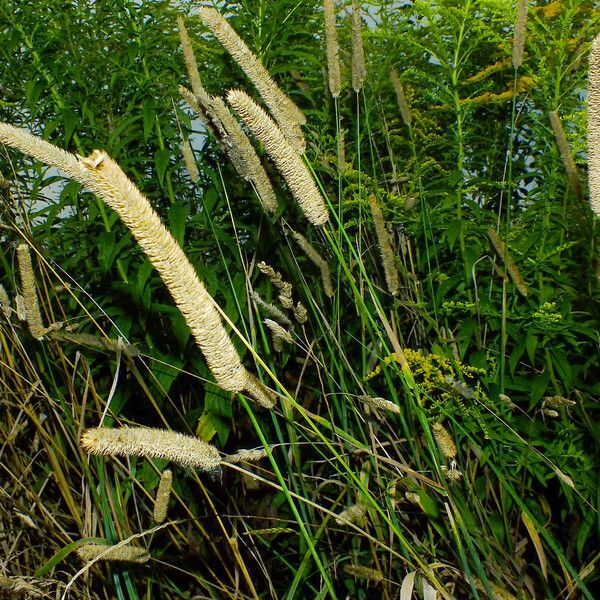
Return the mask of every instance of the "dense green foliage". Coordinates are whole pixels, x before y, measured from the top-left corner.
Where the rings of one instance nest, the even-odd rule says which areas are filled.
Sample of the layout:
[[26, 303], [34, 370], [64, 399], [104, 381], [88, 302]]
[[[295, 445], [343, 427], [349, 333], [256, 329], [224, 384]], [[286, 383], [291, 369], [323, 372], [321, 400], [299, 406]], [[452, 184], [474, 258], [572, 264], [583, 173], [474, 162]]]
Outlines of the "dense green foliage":
[[[232, 335], [245, 361], [281, 398], [272, 414], [218, 388], [165, 286], [114, 213], [76, 183], [10, 149], [0, 148], [2, 284], [12, 300], [19, 292], [15, 246], [26, 239], [33, 248], [44, 322], [61, 323], [63, 335], [35, 341], [15, 312], [0, 315], [0, 538], [3, 542], [3, 575], [48, 577], [52, 594], [81, 569], [73, 550], [88, 537], [116, 543], [136, 534], [153, 559], [144, 566], [97, 564], [72, 582], [73, 597], [164, 598], [398, 598], [416, 575], [415, 598], [435, 588], [440, 598], [594, 598], [599, 537], [600, 266], [597, 221], [565, 168], [548, 115], [557, 110], [581, 176], [585, 182], [587, 54], [600, 19], [597, 3], [586, 0], [531, 1], [522, 66], [511, 64], [515, 9], [511, 0], [374, 1], [364, 5], [365, 85], [359, 94], [351, 88], [350, 6], [338, 6], [343, 86], [338, 100], [328, 94], [321, 2], [288, 0], [226, 2], [218, 7], [308, 118], [306, 160], [329, 201], [330, 223], [320, 230], [308, 224], [270, 160], [260, 151], [280, 201], [275, 218], [263, 214], [251, 186], [237, 174], [212, 136], [177, 94], [188, 81], [176, 26], [177, 14], [184, 14], [207, 91], [222, 96], [235, 87], [254, 92], [243, 73], [194, 14], [192, 2], [114, 0], [110, 2], [0, 0], [0, 121], [22, 126], [65, 149], [86, 156], [95, 148], [105, 149], [148, 197], [190, 259], [207, 288], [254, 352]], [[197, 434], [227, 453], [260, 446], [271, 448], [263, 462], [225, 468], [221, 482], [177, 467], [167, 525], [153, 532], [152, 505], [164, 461], [89, 458], [77, 444], [82, 430], [102, 425], [135, 424]], [[263, 260], [279, 271], [309, 312], [308, 322], [291, 326], [294, 342], [276, 352], [251, 291], [276, 305], [277, 291], [255, 266]], [[395, 298], [388, 293], [368, 199], [377, 196], [393, 243], [401, 290]], [[290, 231], [301, 231], [329, 262], [336, 292], [326, 297], [318, 270], [295, 243]], [[455, 459], [446, 458], [436, 444], [431, 426], [443, 422], [459, 450]], [[403, 123], [389, 76], [397, 68], [411, 112], [410, 124]], [[192, 184], [179, 145], [190, 137], [201, 178]], [[355, 523], [339, 523], [334, 516], [358, 503], [365, 512]], [[391, 400], [400, 412], [373, 409], [362, 396]], [[502, 253], [491, 243], [490, 228], [505, 242]]]

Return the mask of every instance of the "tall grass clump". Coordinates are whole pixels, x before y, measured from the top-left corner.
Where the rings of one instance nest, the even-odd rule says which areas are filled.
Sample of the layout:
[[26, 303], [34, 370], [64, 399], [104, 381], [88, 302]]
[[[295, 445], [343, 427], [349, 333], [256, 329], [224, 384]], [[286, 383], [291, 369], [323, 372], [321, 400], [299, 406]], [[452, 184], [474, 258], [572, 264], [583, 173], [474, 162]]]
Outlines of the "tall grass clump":
[[29, 597], [100, 598], [594, 598], [598, 580], [598, 436], [600, 281], [597, 221], [596, 117], [598, 12], [592, 2], [578, 0], [379, 3], [296, 1], [208, 6], [132, 3], [61, 8], [42, 1], [23, 11], [15, 1], [1, 4], [0, 201], [2, 232], [0, 295], [0, 464], [0, 530], [5, 534], [0, 589]]

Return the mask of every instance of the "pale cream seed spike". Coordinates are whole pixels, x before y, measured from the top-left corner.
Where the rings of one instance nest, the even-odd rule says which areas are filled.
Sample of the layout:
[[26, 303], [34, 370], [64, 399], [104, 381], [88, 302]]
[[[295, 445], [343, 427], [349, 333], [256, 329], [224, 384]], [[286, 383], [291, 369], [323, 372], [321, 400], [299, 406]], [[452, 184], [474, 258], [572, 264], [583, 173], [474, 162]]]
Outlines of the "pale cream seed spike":
[[160, 429], [142, 427], [120, 428], [107, 428], [102, 427], [87, 429], [83, 434], [81, 440], [81, 446], [88, 453], [97, 455], [116, 456], [140, 456], [145, 458], [166, 459], [181, 465], [206, 471], [212, 471], [220, 467], [220, 456], [215, 447], [198, 438], [176, 432]]
[[[213, 298], [198, 278], [194, 269], [181, 248], [163, 224], [147, 200], [111, 158], [107, 157], [96, 168], [89, 171], [93, 177], [87, 186], [118, 213], [158, 272], [188, 324], [218, 384], [227, 391], [236, 392], [246, 390], [250, 375], [241, 362], [238, 354], [222, 323]], [[274, 401], [273, 396], [264, 389], [264, 393], [255, 398], [261, 405], [271, 408]]]
[[270, 319], [264, 319], [264, 323], [271, 332], [273, 337], [287, 343], [293, 343], [294, 340], [289, 331], [284, 328], [276, 322]]
[[457, 448], [450, 434], [444, 426], [440, 423], [434, 423], [431, 427], [435, 441], [441, 453], [446, 457], [453, 460], [457, 454]]
[[580, 201], [584, 201], [584, 194], [581, 180], [569, 144], [567, 137], [558, 114], [556, 111], [551, 111], [549, 114], [551, 125], [555, 138], [567, 175], [570, 184], [575, 194]]
[[144, 563], [148, 562], [150, 556], [145, 549], [127, 544], [111, 546], [97, 543], [90, 543], [80, 546], [76, 551], [77, 555], [85, 562], [89, 562], [95, 560], [99, 560], [123, 562]]
[[365, 60], [362, 36], [362, 12], [360, 3], [356, 0], [353, 0], [352, 7], [352, 74], [353, 88], [357, 93], [362, 89], [364, 80], [366, 76]]
[[329, 215], [325, 202], [310, 173], [299, 154], [291, 147], [279, 128], [262, 109], [246, 94], [239, 90], [232, 90], [226, 95], [229, 103], [243, 119], [254, 135], [264, 146], [267, 152], [285, 179], [294, 197], [307, 218], [314, 225], [319, 226], [323, 225], [328, 221]]
[[525, 297], [528, 295], [528, 287], [523, 279], [519, 270], [512, 258], [507, 252], [505, 244], [495, 230], [490, 227], [487, 231], [488, 237], [497, 253], [506, 266], [507, 271], [511, 279], [519, 292]]
[[220, 121], [214, 113], [207, 94], [200, 97], [194, 95], [194, 93], [183, 86], [179, 86], [179, 92], [182, 97], [200, 118], [219, 143], [226, 135], [226, 133]]
[[232, 464], [244, 463], [253, 463], [258, 462], [263, 459], [267, 456], [267, 451], [263, 448], [259, 448], [257, 449], [250, 449], [240, 450], [234, 454], [225, 456], [223, 459], [224, 462]]
[[300, 247], [315, 266], [319, 268], [321, 275], [324, 291], [328, 297], [332, 297], [334, 293], [329, 266], [326, 260], [322, 258], [318, 252], [303, 235], [298, 232], [292, 231], [292, 235]]
[[337, 98], [340, 94], [341, 84], [339, 55], [339, 49], [336, 26], [335, 4], [333, 0], [324, 0], [323, 4], [324, 10], [325, 38], [326, 45], [327, 65], [330, 92], [333, 98]]
[[193, 183], [197, 183], [199, 180], [199, 172], [191, 145], [189, 140], [184, 140], [181, 145], [181, 149], [184, 160], [185, 165], [191, 180]]
[[594, 38], [589, 57], [588, 94], [588, 169], [590, 206], [595, 215], [600, 217], [600, 34]]
[[35, 281], [29, 248], [28, 244], [20, 244], [17, 248], [17, 254], [26, 318], [31, 335], [37, 340], [41, 340], [47, 331], [43, 325], [38, 299]]
[[390, 73], [390, 77], [397, 100], [397, 104], [404, 124], [408, 126], [411, 122], [410, 108], [406, 99], [401, 81], [397, 70], [393, 68]]
[[295, 319], [298, 323], [302, 325], [306, 322], [308, 318], [308, 314], [307, 310], [301, 302], [299, 301], [293, 310]]
[[367, 395], [363, 395], [358, 397], [366, 404], [374, 408], [384, 410], [391, 412], [395, 414], [400, 414], [400, 407], [395, 403], [380, 397], [374, 397]]
[[273, 187], [263, 166], [255, 150], [247, 136], [222, 99], [214, 96], [211, 100], [214, 112], [224, 128], [226, 135], [224, 142], [226, 150], [239, 174], [245, 179], [250, 181], [254, 186], [260, 201], [265, 211], [272, 214], [277, 210], [277, 199]]
[[212, 32], [250, 79], [279, 124], [291, 121], [298, 125], [303, 125], [307, 122], [304, 114], [278, 86], [256, 56], [243, 41], [222, 15], [214, 8], [202, 7], [197, 10], [199, 16], [203, 22]]
[[0, 283], [0, 307], [2, 311], [7, 318], [10, 318], [12, 311], [10, 300], [8, 295], [3, 285]]
[[399, 280], [398, 271], [395, 264], [394, 254], [390, 239], [379, 203], [375, 195], [370, 195], [369, 201], [374, 222], [375, 230], [382, 260], [382, 264], [388, 290], [393, 296], [397, 295], [399, 291]]
[[292, 297], [284, 293], [280, 294], [279, 294], [278, 298], [283, 307], [287, 310], [292, 310], [294, 305]]
[[335, 517], [335, 520], [338, 525], [359, 524], [362, 522], [365, 516], [366, 512], [364, 505], [358, 503], [353, 505], [352, 505], [340, 513]]
[[519, 0], [515, 24], [512, 53], [512, 63], [514, 68], [518, 68], [522, 63], [524, 51], [526, 28], [529, 4], [529, 0]]
[[253, 291], [251, 296], [256, 305], [260, 307], [268, 314], [276, 320], [281, 324], [289, 327], [293, 326], [291, 320], [277, 307], [272, 304], [265, 302], [256, 291]]
[[20, 321], [26, 321], [27, 317], [25, 306], [25, 300], [23, 296], [17, 295], [15, 298], [15, 309], [17, 316]]
[[86, 178], [85, 171], [75, 155], [68, 153], [57, 147], [21, 129], [5, 123], [0, 123], [0, 142], [8, 146], [19, 149], [22, 152], [48, 165], [54, 166], [76, 180], [80, 178]]
[[197, 96], [199, 96], [205, 93], [201, 81], [201, 79], [197, 63], [183, 18], [180, 14], [177, 18], [177, 24], [184, 57], [193, 93]]
[[172, 471], [169, 469], [165, 469], [161, 474], [154, 505], [153, 516], [154, 520], [158, 523], [162, 523], [166, 518], [171, 492], [172, 482]]

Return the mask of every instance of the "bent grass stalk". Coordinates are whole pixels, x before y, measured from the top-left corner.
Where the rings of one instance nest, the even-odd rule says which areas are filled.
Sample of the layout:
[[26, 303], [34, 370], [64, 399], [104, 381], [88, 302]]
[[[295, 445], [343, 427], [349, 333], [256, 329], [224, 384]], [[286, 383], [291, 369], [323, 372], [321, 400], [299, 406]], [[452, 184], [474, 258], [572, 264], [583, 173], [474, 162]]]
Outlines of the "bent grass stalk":
[[117, 212], [157, 271], [183, 315], [217, 382], [223, 389], [233, 392], [248, 391], [258, 403], [270, 409], [274, 404], [274, 394], [243, 366], [237, 352], [222, 323], [215, 301], [198, 278], [194, 269], [181, 248], [163, 224], [149, 202], [123, 172], [118, 165], [103, 152], [96, 150], [87, 158], [76, 157], [24, 131], [7, 124], [0, 123], [0, 141], [63, 171], [72, 178], [81, 183]]

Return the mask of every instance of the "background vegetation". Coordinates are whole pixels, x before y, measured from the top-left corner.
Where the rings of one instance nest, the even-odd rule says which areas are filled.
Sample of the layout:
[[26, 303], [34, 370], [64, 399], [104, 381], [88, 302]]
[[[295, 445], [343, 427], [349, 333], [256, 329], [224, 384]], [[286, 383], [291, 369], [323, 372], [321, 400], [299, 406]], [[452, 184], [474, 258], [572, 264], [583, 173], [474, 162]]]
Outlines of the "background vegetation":
[[[193, 3], [155, 1], [68, 2], [0, 0], [0, 120], [25, 128], [70, 151], [86, 156], [95, 148], [105, 149], [149, 198], [184, 249], [213, 296], [269, 368], [255, 366], [271, 388], [290, 392], [271, 414], [218, 389], [164, 285], [114, 213], [63, 175], [6, 148], [0, 151], [2, 213], [1, 282], [12, 300], [19, 292], [15, 247], [24, 240], [32, 245], [44, 320], [89, 338], [34, 340], [14, 310], [0, 316], [0, 577], [18, 576], [52, 597], [56, 588], [76, 598], [407, 598], [414, 597], [501, 598], [595, 598], [599, 557], [598, 398], [600, 394], [598, 230], [583, 193], [568, 176], [548, 116], [558, 112], [581, 178], [585, 181], [587, 55], [600, 18], [597, 3], [585, 0], [531, 1], [522, 66], [511, 64], [515, 8], [510, 0], [371, 2], [362, 8], [367, 77], [359, 94], [351, 88], [351, 6], [337, 5], [343, 84], [338, 100], [328, 93], [321, 2], [288, 0], [220, 3], [218, 7], [308, 118], [306, 159], [330, 201], [331, 223], [322, 230], [307, 225], [268, 158], [264, 161], [278, 192], [280, 209], [274, 219], [263, 215], [251, 186], [237, 175], [214, 140], [178, 95], [177, 86], [188, 83], [175, 21], [183, 13], [207, 89], [218, 96], [235, 87], [252, 91], [246, 77], [194, 15]], [[83, 428], [96, 426], [138, 423], [193, 433], [230, 454], [241, 448], [270, 447], [263, 462], [226, 468], [221, 481], [176, 467], [167, 525], [156, 529], [151, 507], [164, 461], [88, 458], [78, 445]], [[310, 313], [307, 323], [292, 326], [293, 343], [276, 352], [251, 292], [277, 304], [277, 291], [255, 266], [264, 260], [280, 272]], [[136, 535], [153, 557], [147, 565], [96, 564], [84, 571], [73, 550], [91, 537], [117, 542]], [[378, 197], [393, 243], [401, 290], [394, 298], [387, 290], [368, 199]], [[319, 273], [291, 237], [292, 228], [308, 237], [329, 263], [336, 291], [332, 299], [325, 296]], [[397, 68], [412, 115], [408, 126], [401, 117], [388, 73]], [[445, 456], [434, 440], [435, 423], [443, 423], [458, 449], [455, 459]], [[182, 160], [180, 143], [191, 138], [200, 178], [193, 184]], [[385, 398], [400, 410], [377, 410], [364, 396]], [[490, 240], [490, 228], [505, 242], [504, 257]], [[356, 504], [355, 519], [335, 517]], [[249, 366], [256, 360], [235, 340]]]

